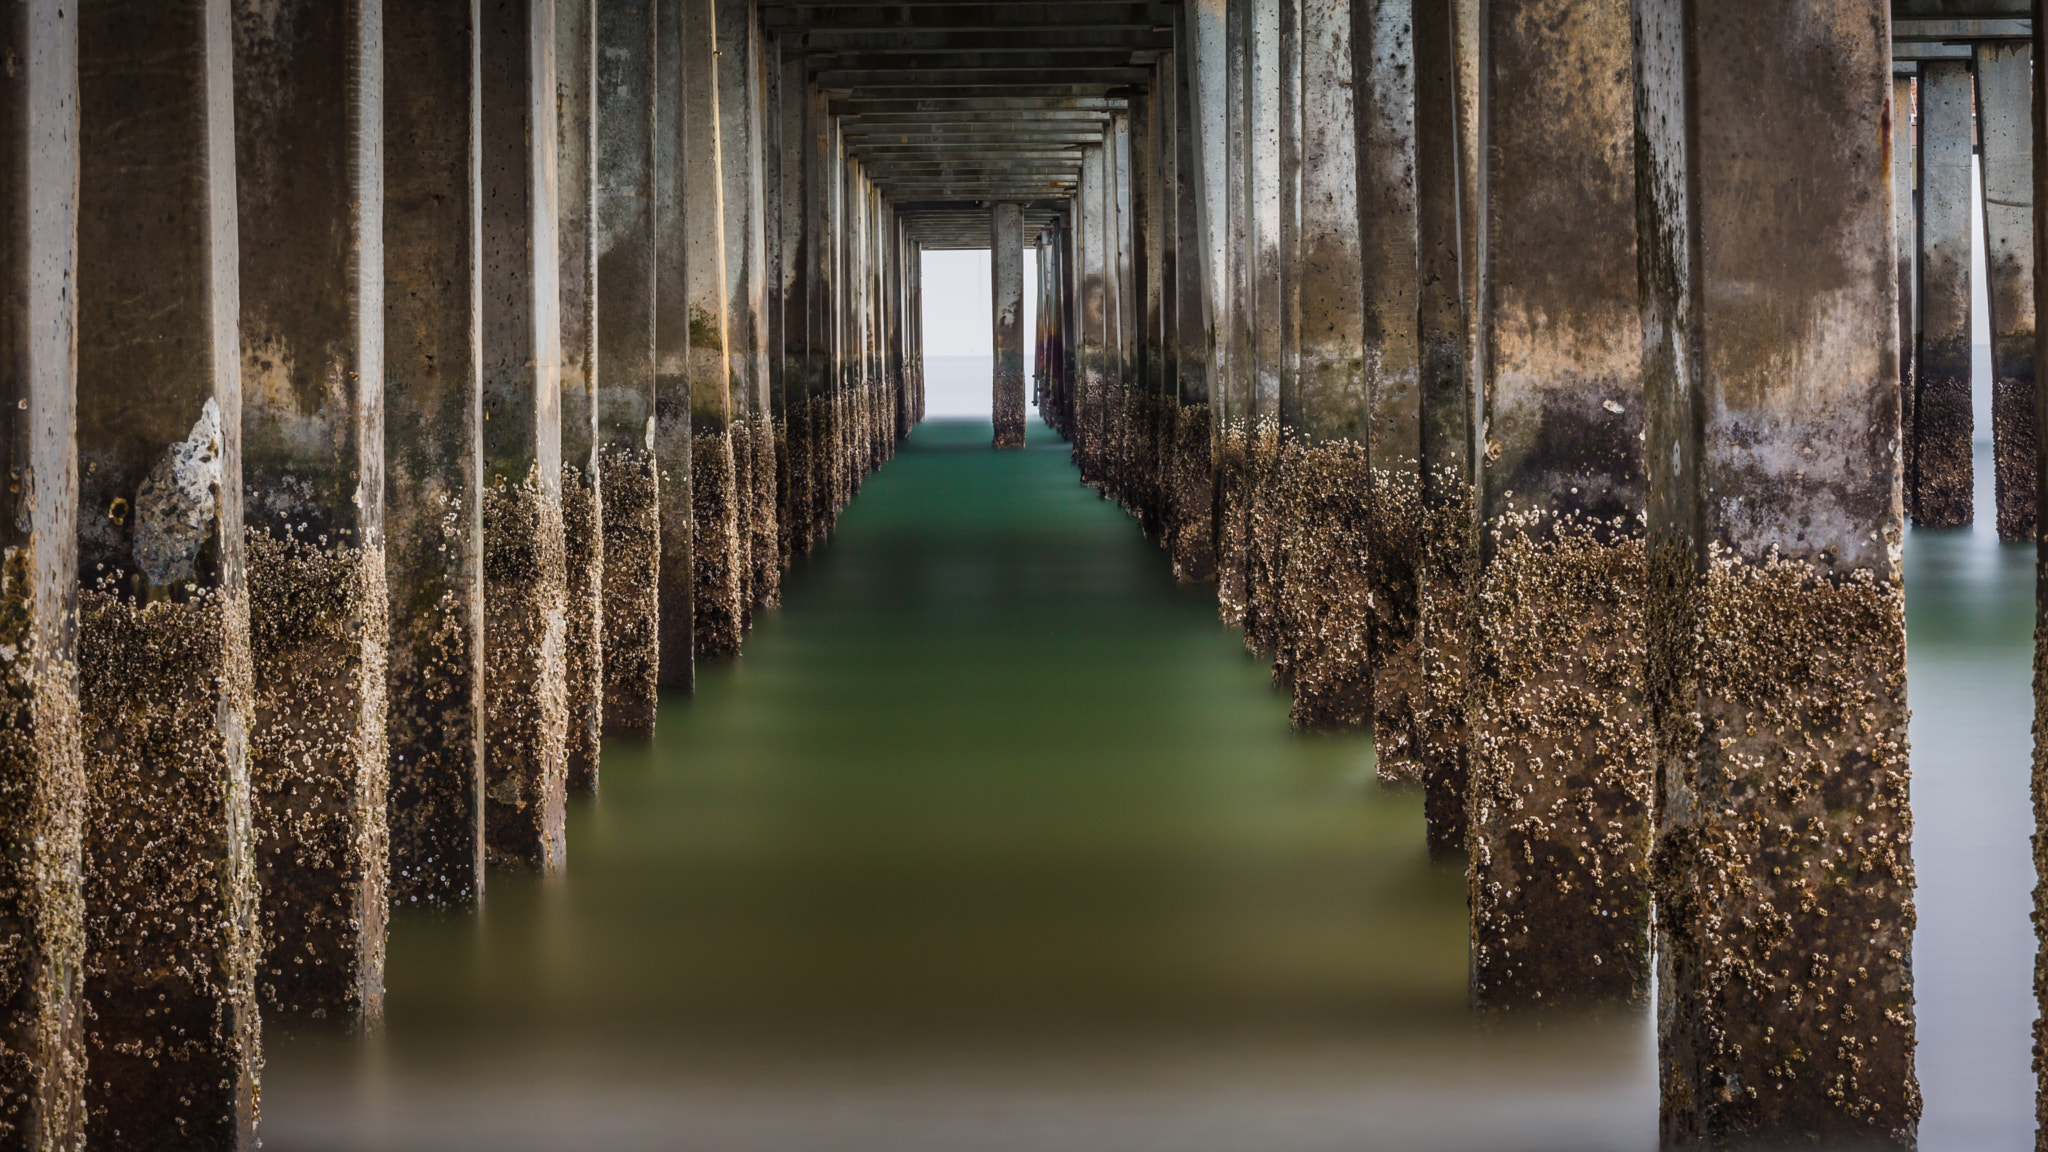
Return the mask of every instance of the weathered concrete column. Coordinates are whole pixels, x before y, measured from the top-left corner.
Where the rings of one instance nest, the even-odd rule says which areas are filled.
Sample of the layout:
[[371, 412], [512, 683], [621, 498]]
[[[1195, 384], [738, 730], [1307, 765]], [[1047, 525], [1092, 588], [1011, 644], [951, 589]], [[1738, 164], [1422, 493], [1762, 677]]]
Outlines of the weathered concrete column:
[[1104, 446], [1104, 493], [1130, 511], [1136, 509], [1130, 498], [1135, 451], [1130, 399], [1142, 375], [1141, 284], [1137, 274], [1137, 230], [1133, 189], [1139, 182], [1134, 171], [1133, 115], [1129, 109], [1111, 114], [1106, 191], [1109, 202], [1110, 238], [1108, 287], [1111, 342], [1110, 367], [1103, 404]]
[[781, 228], [779, 291], [781, 295], [783, 396], [788, 482], [787, 508], [781, 526], [790, 558], [805, 554], [812, 545], [816, 514], [814, 506], [817, 446], [813, 421], [816, 349], [819, 335], [814, 326], [812, 280], [816, 262], [816, 235], [812, 219], [816, 204], [814, 169], [816, 148], [810, 116], [813, 102], [805, 77], [805, 59], [795, 36], [778, 36], [781, 125], [779, 196]]
[[86, 1145], [95, 1149], [159, 1149], [172, 1132], [189, 1147], [254, 1148], [260, 1053], [256, 975], [260, 934], [248, 747], [252, 722], [248, 598], [244, 562], [231, 13], [228, 0], [96, 1], [78, 10], [77, 376], [79, 661], [86, 788]]
[[655, 281], [658, 249], [655, 225], [655, 61], [657, 4], [644, 0], [599, 0], [597, 12], [595, 241], [597, 273], [595, 412], [603, 527], [603, 724], [605, 735], [644, 738], [653, 736], [658, 698], [662, 515], [654, 446], [656, 415]]
[[1483, 8], [1481, 98], [1484, 255], [1478, 319], [1484, 350], [1484, 444], [1479, 483], [1480, 547], [1470, 711], [1472, 972], [1475, 1003], [1492, 1006], [1640, 999], [1648, 994], [1649, 735], [1642, 709], [1642, 376], [1637, 292], [1628, 0], [1516, 0]]
[[1971, 399], [1971, 291], [1972, 84], [1968, 62], [1959, 60], [1923, 61], [1920, 100], [1920, 340], [1915, 370], [1913, 475], [1908, 485], [1908, 511], [1916, 523], [1930, 528], [1970, 525], [1973, 515], [1973, 413]]
[[1466, 357], [1468, 298], [1476, 301], [1476, 288], [1461, 277], [1461, 266], [1472, 266], [1476, 253], [1476, 108], [1476, 0], [1434, 0], [1416, 6], [1413, 27], [1415, 62], [1417, 381], [1423, 511], [1417, 565], [1417, 642], [1420, 683], [1415, 697], [1413, 748], [1424, 782], [1427, 843], [1435, 856], [1462, 857], [1466, 851], [1469, 756], [1465, 719], [1471, 628], [1469, 587], [1476, 570], [1472, 453], [1472, 379]]
[[[1219, 616], [1226, 625], [1242, 625], [1247, 611], [1249, 568], [1250, 443], [1253, 436], [1255, 386], [1252, 360], [1251, 221], [1249, 62], [1250, 3], [1225, 4], [1222, 83], [1224, 115], [1224, 227], [1219, 249], [1225, 260], [1226, 291], [1218, 304], [1219, 390], [1215, 393], [1217, 428], [1215, 443]], [[1213, 78], [1217, 70], [1204, 68], [1205, 76]]]
[[1997, 531], [2003, 541], [2033, 540], [2036, 513], [2035, 468], [2034, 250], [2031, 74], [2034, 60], [2031, 45], [2025, 42], [1982, 42], [1975, 46], [1976, 103], [1982, 174], [1982, 203], [1993, 375], [1992, 409]]
[[1249, 0], [1246, 13], [1245, 50], [1246, 278], [1243, 316], [1251, 387], [1245, 453], [1246, 494], [1244, 636], [1248, 651], [1271, 652], [1280, 641], [1278, 547], [1283, 529], [1279, 477], [1281, 442], [1280, 401], [1289, 354], [1282, 228], [1285, 177], [1282, 171], [1282, 0]]
[[789, 261], [800, 241], [790, 229], [787, 169], [801, 162], [800, 153], [784, 153], [801, 142], [789, 136], [782, 45], [786, 36], [765, 31], [760, 44], [761, 96], [760, 116], [764, 244], [763, 282], [766, 317], [769, 423], [774, 449], [774, 507], [778, 569], [786, 569], [792, 557], [792, 477], [790, 447], [790, 397], [796, 392], [797, 380], [793, 373], [792, 327], [801, 328], [802, 311], [789, 308]]
[[1148, 89], [1131, 97], [1128, 135], [1130, 227], [1130, 333], [1122, 412], [1124, 451], [1119, 487], [1124, 505], [1148, 536], [1157, 536], [1162, 528], [1158, 502], [1157, 451], [1164, 352], [1161, 277], [1164, 258], [1160, 177], [1161, 102], [1157, 95], [1161, 82], [1161, 65], [1155, 63], [1152, 81]]
[[734, 449], [747, 460], [746, 487], [739, 502], [746, 597], [742, 615], [779, 604], [781, 561], [776, 511], [777, 459], [769, 373], [768, 283], [766, 258], [761, 44], [751, 0], [717, 0], [718, 70], [721, 155], [725, 212], [726, 287], [730, 313], [732, 403], [745, 422], [734, 421]]
[[[2048, 533], [2048, 518], [2037, 515], [2035, 523], [2037, 607], [2035, 629], [2036, 656], [2033, 680], [2036, 732], [2048, 724], [2048, 664], [2038, 654], [2048, 650]], [[2033, 915], [2037, 942], [2034, 985], [2038, 1013], [2033, 1033], [2037, 1050], [2048, 1038], [2048, 992], [2048, 860], [2037, 852]], [[2036, 184], [2048, 178], [2048, 112], [2048, 74], [2037, 68], [2033, 73], [2030, 93], [2035, 112], [2032, 140], [2033, 178]], [[2048, 740], [2036, 739], [2033, 753], [2031, 789], [2036, 825], [2034, 835], [2037, 844], [2048, 834]], [[2048, 220], [2048, 195], [2034, 197], [2034, 258], [2036, 267], [2048, 267]], [[2036, 436], [2037, 510], [2048, 506], [2048, 437]], [[2048, 22], [2037, 9], [2031, 27], [2035, 59], [2048, 60]], [[2038, 1119], [2048, 1098], [2048, 1061], [2036, 1060], [2036, 1107]], [[2048, 362], [2048, 326], [2036, 325], [2035, 363]], [[2048, 427], [2048, 414], [2042, 411], [2048, 392], [2037, 388], [2034, 413], [2037, 429]], [[2043, 310], [2048, 284], [2036, 277], [2034, 301], [2037, 315]]]
[[475, 132], [478, 94], [476, 30], [467, 10], [440, 5], [390, 5], [385, 9], [384, 308], [385, 365], [386, 569], [392, 610], [388, 712], [392, 902], [402, 905], [463, 906], [483, 895], [483, 554], [481, 482], [480, 259], [476, 241], [481, 206]]
[[1080, 285], [1080, 377], [1072, 435], [1075, 460], [1084, 483], [1097, 482], [1101, 475], [1102, 404], [1107, 366], [1106, 327], [1109, 320], [1106, 258], [1107, 226], [1107, 131], [1104, 146], [1089, 145], [1084, 154], [1077, 214], [1077, 269]]
[[1642, 306], [1649, 427], [1651, 588], [1648, 655], [1661, 788], [1656, 875], [1664, 1147], [1913, 1147], [1920, 1099], [1913, 1070], [1912, 914], [1896, 373], [1895, 317], [1893, 236], [1886, 149], [1891, 45], [1883, 0], [1836, 0], [1806, 5], [1734, 0], [1713, 5], [1637, 0]]
[[[822, 543], [829, 531], [834, 510], [833, 468], [837, 430], [832, 418], [836, 396], [837, 332], [833, 289], [836, 274], [837, 238], [834, 229], [838, 185], [834, 132], [824, 92], [814, 85], [803, 87], [805, 108], [802, 130], [804, 154], [802, 199], [804, 204], [803, 305], [807, 328], [806, 395], [806, 426], [808, 513], [803, 528], [806, 551]], [[796, 55], [785, 75], [802, 82], [805, 67], [802, 55]]]
[[0, 378], [6, 379], [4, 455], [8, 475], [18, 478], [0, 522], [8, 612], [0, 620], [0, 643], [7, 644], [0, 724], [5, 770], [0, 776], [0, 837], [10, 848], [0, 856], [0, 911], [14, 938], [0, 967], [7, 998], [0, 1020], [0, 1143], [18, 1149], [73, 1149], [84, 1139], [83, 964], [87, 942], [83, 851], [88, 795], [81, 743], [77, 654], [76, 298], [79, 174], [78, 8], [55, 0], [12, 4], [0, 20], [0, 55], [15, 65], [0, 78], [0, 289]]
[[651, 0], [655, 11], [653, 178], [654, 182], [654, 318], [656, 361], [655, 404], [651, 440], [659, 493], [659, 537], [657, 597], [657, 675], [660, 688], [688, 692], [694, 690], [695, 650], [695, 532], [690, 374], [691, 324], [686, 231], [684, 121], [691, 107], [685, 96], [684, 6], [690, 0]]
[[1915, 106], [1916, 64], [1895, 63], [1893, 83], [1892, 165], [1898, 321], [1901, 444], [1902, 472], [1907, 514], [1911, 514], [1916, 441], [1914, 407], [1916, 390], [1919, 317], [1916, 254], [1919, 242], [1917, 205], [1917, 151]]
[[[1406, 240], [1393, 235], [1393, 210], [1382, 211], [1382, 185], [1364, 166], [1410, 185], [1408, 53], [1374, 45], [1371, 5], [1359, 7], [1366, 24], [1354, 28], [1352, 0], [1303, 0], [1298, 21], [1299, 100], [1298, 235], [1292, 272], [1298, 360], [1282, 404], [1293, 442], [1279, 504], [1287, 509], [1282, 608], [1293, 697], [1291, 719], [1296, 728], [1324, 730], [1364, 728], [1374, 721], [1375, 552], [1376, 502], [1367, 454], [1374, 435], [1373, 393], [1385, 373], [1413, 407], [1413, 332], [1412, 277], [1395, 274], [1401, 249], [1413, 266], [1412, 195], [1399, 197], [1410, 206]], [[1354, 63], [1353, 50], [1382, 52], [1401, 75], [1399, 91], [1373, 86], [1371, 58]], [[1382, 775], [1405, 743], [1377, 740]], [[1397, 119], [1404, 125], [1395, 137], [1373, 130]]]
[[1204, 95], [1204, 69], [1218, 67], [1219, 42], [1212, 51], [1204, 37], [1221, 35], [1222, 4], [1213, 2], [1203, 7], [1189, 6], [1176, 23], [1176, 227], [1177, 231], [1175, 332], [1178, 408], [1171, 451], [1170, 503], [1173, 528], [1172, 552], [1177, 580], [1200, 583], [1215, 578], [1214, 380], [1219, 364], [1210, 277], [1212, 213], [1221, 214], [1206, 199], [1223, 160], [1220, 144], [1221, 108], [1210, 110]]
[[1023, 214], [1021, 204], [999, 203], [991, 208], [992, 319], [994, 338], [993, 402], [994, 424], [994, 448], [1023, 448], [1025, 437], [1025, 404], [1023, 370]]
[[597, 257], [596, 0], [556, 0], [556, 73], [558, 257], [560, 272], [562, 505], [567, 586], [566, 621], [567, 787], [578, 792], [595, 792], [598, 783], [604, 695], [604, 511], [601, 493], [597, 401]]
[[381, 1017], [387, 894], [389, 752], [386, 737], [386, 654], [390, 616], [384, 562], [384, 316], [382, 4], [375, 0], [348, 8], [312, 0], [289, 0], [281, 5], [234, 4], [236, 170], [240, 227], [240, 364], [243, 386], [242, 459], [255, 715], [249, 741], [263, 948], [257, 983], [265, 1006], [289, 1018], [340, 1019], [371, 1027]]
[[567, 589], [561, 497], [561, 326], [555, 165], [557, 161], [555, 40], [556, 0], [517, 0], [485, 9], [477, 37], [480, 57], [484, 532], [486, 703], [486, 850], [489, 863], [557, 870], [563, 865], [567, 726], [566, 669]]
[[699, 659], [725, 659], [739, 654], [743, 622], [740, 500], [731, 425], [734, 414], [726, 267], [726, 241], [715, 0], [682, 0], [682, 111], [681, 120], [684, 286], [687, 314], [694, 592], [694, 655]]

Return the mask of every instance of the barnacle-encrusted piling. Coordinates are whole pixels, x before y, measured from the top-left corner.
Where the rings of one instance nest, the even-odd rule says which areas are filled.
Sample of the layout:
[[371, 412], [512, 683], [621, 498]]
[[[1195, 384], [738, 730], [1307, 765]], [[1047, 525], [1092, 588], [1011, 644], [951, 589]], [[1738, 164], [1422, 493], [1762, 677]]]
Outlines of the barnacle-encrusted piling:
[[481, 191], [468, 159], [476, 145], [473, 105], [477, 32], [466, 12], [435, 5], [391, 5], [385, 13], [385, 128], [389, 138], [408, 142], [384, 154], [385, 559], [391, 619], [388, 684], [390, 888], [394, 905], [462, 906], [479, 899], [483, 892], [482, 759], [483, 603], [480, 451], [479, 262], [474, 219]]
[[561, 338], [555, 170], [557, 105], [553, 0], [521, 0], [487, 9], [478, 34], [481, 75], [484, 411], [483, 555], [486, 689], [485, 800], [486, 845], [488, 862], [557, 871], [563, 866], [568, 708], [568, 590], [563, 512], [560, 400]]
[[1023, 368], [1023, 214], [1021, 205], [1001, 202], [991, 207], [992, 320], [994, 339], [993, 401], [994, 447], [1001, 449], [1024, 447], [1026, 403]]
[[388, 608], [383, 535], [384, 381], [381, 5], [349, 10], [307, 0], [239, 14], [235, 27], [243, 476], [255, 711], [250, 753], [264, 952], [257, 981], [266, 1008], [288, 1018], [331, 1018], [372, 1027], [381, 1016], [388, 857], [386, 699]]
[[1284, 550], [1288, 663], [1286, 675], [1294, 693], [1290, 721], [1301, 729], [1363, 729], [1371, 723], [1373, 711], [1370, 584], [1370, 483], [1365, 447], [1350, 441], [1332, 441], [1301, 448], [1280, 482], [1289, 490], [1278, 502], [1293, 511], [1293, 525]]
[[605, 505], [604, 552], [605, 734], [644, 738], [653, 735], [658, 700], [657, 671], [660, 602], [657, 593], [660, 565], [661, 531], [660, 491], [651, 451], [609, 445], [602, 460]]
[[184, 0], [152, 6], [86, 5], [78, 11], [77, 375], [79, 678], [87, 800], [85, 824], [85, 1145], [97, 1150], [255, 1147], [261, 1035], [255, 981], [260, 935], [248, 744], [252, 721], [248, 602], [244, 569], [232, 40], [227, 0]]
[[0, 78], [0, 382], [0, 460], [10, 479], [0, 514], [0, 845], [0, 989], [0, 1147], [70, 1151], [83, 1143], [84, 1018], [81, 972], [86, 942], [83, 860], [87, 791], [80, 726], [77, 656], [77, 447], [74, 416], [79, 145], [76, 7], [57, 0], [13, 4], [0, 19], [0, 55], [13, 65]]
[[2030, 43], [1983, 41], [1973, 47], [1985, 246], [1986, 289], [1993, 375], [1991, 408], [1997, 532], [2003, 541], [2033, 540], [2037, 505], [2035, 421], [2034, 189], [2032, 91], [2033, 51]]
[[1244, 506], [1244, 606], [1242, 622], [1246, 649], [1254, 653], [1271, 652], [1279, 640], [1281, 583], [1280, 556], [1286, 524], [1286, 501], [1290, 494], [1282, 468], [1292, 462], [1291, 454], [1283, 454], [1283, 437], [1276, 419], [1263, 415], [1251, 422], [1245, 441], [1243, 496]]
[[1475, 624], [1468, 682], [1470, 900], [1472, 911], [1472, 992], [1476, 1004], [1492, 1007], [1640, 1001], [1649, 991], [1647, 856], [1650, 812], [1649, 742], [1641, 699], [1644, 464], [1640, 306], [1638, 302], [1628, 1], [1523, 0], [1483, 8], [1480, 97], [1487, 141], [1480, 153], [1486, 252], [1475, 324], [1484, 355], [1484, 445], [1477, 486], [1480, 565], [1470, 604]]
[[685, 121], [691, 115], [702, 115], [685, 92], [684, 62], [690, 46], [682, 16], [686, 0], [658, 0], [647, 8], [653, 43], [650, 64], [653, 106], [650, 175], [654, 365], [653, 387], [645, 427], [646, 444], [655, 472], [658, 516], [656, 646], [654, 664], [660, 689], [691, 691], [694, 686], [694, 517], [692, 507], [692, 303], [695, 297], [689, 256], [693, 240], [686, 212], [686, 172], [711, 166], [687, 163], [684, 139]]
[[1214, 434], [1211, 405], [1204, 403], [1179, 408], [1175, 425], [1171, 469], [1170, 498], [1173, 528], [1172, 553], [1176, 578], [1184, 582], [1205, 582], [1216, 577]]
[[744, 396], [735, 404], [726, 256], [727, 226], [722, 164], [718, 162], [721, 112], [715, 0], [683, 0], [681, 7], [681, 178], [684, 293], [687, 301], [687, 377], [690, 432], [693, 589], [693, 652], [696, 659], [725, 659], [739, 654], [744, 620], [742, 581], [745, 556], [741, 531], [741, 498], [734, 447], [735, 417], [744, 417]]
[[567, 590], [565, 648], [568, 783], [572, 790], [589, 793], [597, 788], [604, 693], [603, 596], [603, 510], [599, 471], [597, 220], [597, 0], [555, 0], [553, 33], [556, 59], [557, 193], [561, 347], [560, 395], [561, 484]]
[[1966, 60], [1936, 60], [1923, 62], [1920, 87], [1920, 336], [1915, 372], [1913, 478], [1908, 510], [1916, 523], [1929, 527], [1967, 526], [1973, 518], [1973, 414], [1971, 398], [1971, 197], [1973, 178], [1973, 94], [1970, 67]]
[[[1656, 743], [1658, 829], [1653, 868], [1657, 908], [1661, 1124], [1664, 1146], [1912, 1148], [1921, 1104], [1914, 1072], [1913, 922], [1895, 342], [1869, 339], [1897, 315], [1885, 136], [1892, 64], [1881, 0], [1833, 0], [1804, 6], [1737, 0], [1714, 9], [1638, 10], [1637, 110], [1648, 453], [1657, 481], [1650, 486], [1647, 692]], [[1797, 99], [1799, 117], [1765, 114]], [[1719, 159], [1740, 151], [1752, 161], [1735, 167]]]

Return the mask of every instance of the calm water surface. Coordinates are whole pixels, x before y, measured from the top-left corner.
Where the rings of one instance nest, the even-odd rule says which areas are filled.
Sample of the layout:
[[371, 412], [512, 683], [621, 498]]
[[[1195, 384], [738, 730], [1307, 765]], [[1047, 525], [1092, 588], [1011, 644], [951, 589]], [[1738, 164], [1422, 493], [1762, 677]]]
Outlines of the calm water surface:
[[[1211, 589], [1176, 587], [1163, 555], [1126, 516], [1078, 484], [1063, 447], [1037, 422], [1026, 452], [990, 453], [987, 423], [926, 423], [850, 507], [832, 544], [789, 574], [783, 609], [763, 616], [740, 662], [701, 670], [699, 698], [667, 701], [654, 745], [607, 744], [602, 797], [571, 808], [571, 868], [559, 881], [494, 875], [486, 913], [473, 917], [394, 916], [386, 1034], [374, 1042], [270, 1032], [264, 1123], [267, 1146], [283, 1149], [1123, 1150], [1467, 1149], [1592, 1152], [1655, 1147], [1654, 1048], [1645, 1020], [1629, 1016], [1522, 1030], [1474, 1026], [1466, 1012], [1463, 877], [1426, 861], [1419, 796], [1375, 784], [1370, 741], [1289, 736], [1284, 699], [1216, 618]], [[1969, 534], [1915, 535], [1909, 545], [1922, 930], [1917, 955], [1929, 1150], [2023, 1147], [2031, 1127], [2027, 762], [2031, 568], [2025, 553]]]

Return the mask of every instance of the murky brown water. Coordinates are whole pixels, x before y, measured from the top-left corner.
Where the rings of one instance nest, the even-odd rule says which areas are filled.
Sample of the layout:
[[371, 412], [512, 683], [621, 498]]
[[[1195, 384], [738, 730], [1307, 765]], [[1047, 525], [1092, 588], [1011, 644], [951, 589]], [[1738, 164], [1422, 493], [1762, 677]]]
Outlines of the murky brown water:
[[[390, 945], [389, 1033], [374, 1043], [270, 1033], [265, 1144], [282, 1149], [1139, 1150], [1480, 1149], [1509, 1152], [1654, 1148], [1654, 1052], [1647, 1022], [1633, 1016], [1520, 1030], [1473, 1024], [1466, 1011], [1463, 878], [1425, 860], [1420, 797], [1374, 783], [1369, 741], [1290, 737], [1285, 700], [1215, 617], [1212, 589], [1175, 587], [1164, 555], [1120, 512], [1077, 484], [1063, 447], [1034, 421], [1030, 451], [992, 454], [987, 424], [925, 424], [849, 510], [831, 546], [790, 573], [783, 610], [764, 616], [740, 662], [703, 671], [697, 700], [667, 700], [653, 747], [607, 746], [603, 796], [571, 811], [569, 874], [557, 882], [494, 875], [486, 914], [449, 920], [397, 915]], [[2026, 766], [2031, 572], [2024, 554], [1966, 534], [1910, 541], [1922, 919], [1918, 964], [1929, 1150], [2021, 1147], [2030, 1128]]]

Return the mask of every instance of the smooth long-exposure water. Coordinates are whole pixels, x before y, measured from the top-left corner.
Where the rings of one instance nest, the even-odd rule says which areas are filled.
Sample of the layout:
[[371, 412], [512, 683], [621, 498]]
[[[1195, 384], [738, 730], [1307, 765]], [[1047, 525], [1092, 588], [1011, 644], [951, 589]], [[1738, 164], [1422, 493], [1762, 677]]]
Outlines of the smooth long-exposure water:
[[[264, 1105], [265, 1144], [280, 1149], [1122, 1150], [1467, 1149], [1524, 1152], [1655, 1147], [1654, 1045], [1642, 1016], [1519, 1028], [1476, 1024], [1466, 1011], [1463, 877], [1426, 861], [1419, 796], [1375, 783], [1369, 740], [1293, 737], [1267, 671], [1216, 618], [1212, 589], [1175, 586], [1164, 556], [1123, 513], [1078, 484], [1064, 445], [1034, 421], [1026, 452], [992, 453], [987, 423], [926, 423], [851, 505], [830, 545], [794, 568], [781, 610], [762, 614], [741, 661], [701, 669], [697, 698], [667, 700], [653, 745], [607, 744], [602, 796], [573, 806], [566, 877], [494, 876], [482, 915], [438, 918], [396, 911], [390, 945], [388, 1030], [370, 1041], [271, 1030]], [[1929, 1150], [2021, 1147], [2031, 1127], [2027, 765], [2032, 557], [1972, 534], [1913, 535], [1908, 552], [1922, 921], [1917, 963]]]

